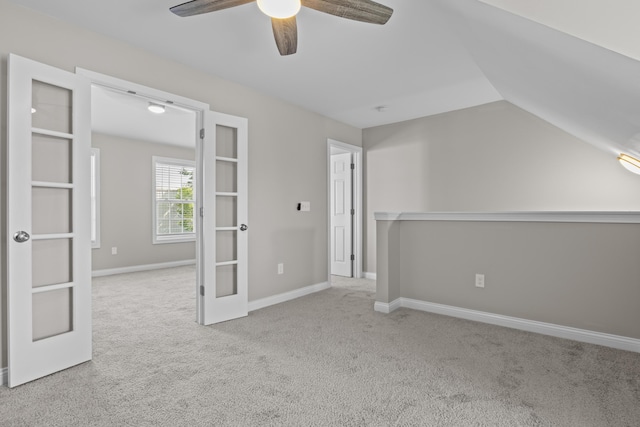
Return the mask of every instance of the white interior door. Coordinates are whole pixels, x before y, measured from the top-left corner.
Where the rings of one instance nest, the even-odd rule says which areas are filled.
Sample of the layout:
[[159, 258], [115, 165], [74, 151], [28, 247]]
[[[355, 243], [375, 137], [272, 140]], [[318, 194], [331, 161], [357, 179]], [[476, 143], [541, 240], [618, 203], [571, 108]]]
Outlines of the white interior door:
[[246, 316], [248, 311], [248, 119], [208, 111], [206, 117], [205, 138], [202, 150], [203, 166], [202, 211], [202, 249], [199, 254], [202, 268], [199, 297], [199, 323], [207, 325]]
[[90, 221], [90, 83], [83, 77], [14, 55], [9, 55], [8, 74], [7, 220], [8, 382], [13, 387], [75, 365], [91, 359], [91, 260]]
[[336, 154], [331, 156], [331, 192], [330, 196], [331, 228], [331, 274], [348, 277], [352, 277], [352, 220], [353, 216], [352, 203], [352, 184], [351, 153], [346, 153], [342, 154]]

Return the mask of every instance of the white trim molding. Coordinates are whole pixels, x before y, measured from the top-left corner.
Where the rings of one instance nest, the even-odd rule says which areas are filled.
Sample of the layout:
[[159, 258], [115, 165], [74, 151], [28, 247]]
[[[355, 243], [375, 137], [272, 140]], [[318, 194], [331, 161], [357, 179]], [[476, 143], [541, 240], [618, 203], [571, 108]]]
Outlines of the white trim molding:
[[92, 271], [92, 277], [97, 277], [114, 275], [119, 274], [154, 270], [177, 267], [191, 265], [196, 265], [196, 260], [192, 259], [190, 260], [186, 260], [169, 262], [152, 264], [140, 265], [108, 269], [96, 270]]
[[249, 312], [264, 308], [301, 297], [324, 290], [329, 289], [331, 286], [329, 282], [325, 282], [313, 285], [291, 291], [248, 302], [248, 310]]
[[368, 272], [364, 272], [364, 277], [367, 279], [373, 280], [377, 280], [377, 273]]
[[374, 311], [379, 312], [386, 314], [388, 314], [402, 307], [401, 303], [401, 298], [395, 300], [390, 303], [385, 303], [376, 301], [374, 305]]
[[8, 368], [4, 368], [0, 369], [0, 386], [4, 386], [8, 384]]
[[375, 220], [390, 221], [459, 221], [482, 222], [552, 222], [575, 223], [618, 223], [633, 224], [640, 223], [640, 212], [630, 211], [592, 212], [586, 211], [573, 212], [567, 211], [542, 211], [538, 212], [431, 212], [417, 213], [405, 212], [401, 213], [379, 212], [374, 213]]
[[542, 334], [567, 339], [629, 351], [640, 353], [640, 339], [626, 337], [553, 324], [518, 318], [456, 307], [407, 298], [399, 298], [389, 303], [376, 302], [374, 308], [377, 312], [389, 313], [401, 307], [459, 318]]

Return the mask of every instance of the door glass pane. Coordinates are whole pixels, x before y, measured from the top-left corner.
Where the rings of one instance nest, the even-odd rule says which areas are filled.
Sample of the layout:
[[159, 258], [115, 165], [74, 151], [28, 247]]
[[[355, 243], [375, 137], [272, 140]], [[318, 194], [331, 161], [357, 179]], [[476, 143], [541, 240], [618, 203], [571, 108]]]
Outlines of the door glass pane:
[[32, 340], [36, 341], [66, 333], [73, 330], [73, 317], [72, 312], [73, 298], [73, 288], [66, 288], [52, 291], [33, 294], [32, 299]]
[[216, 234], [216, 262], [220, 262], [233, 261], [237, 260], [237, 231], [217, 231]]
[[32, 143], [32, 180], [39, 181], [62, 183], [71, 183], [71, 140], [62, 138], [58, 138], [39, 134], [33, 134]]
[[48, 285], [67, 283], [72, 282], [72, 244], [71, 239], [57, 239], [53, 240], [34, 240], [32, 243], [32, 287], [35, 288]]
[[217, 298], [235, 295], [237, 294], [237, 265], [229, 265], [225, 266], [221, 266], [216, 268], [216, 296]]
[[218, 196], [216, 199], [216, 227], [226, 227], [237, 226], [237, 198], [233, 197]]
[[220, 157], [233, 158], [237, 158], [237, 129], [229, 127], [218, 125], [216, 127], [216, 156]]
[[71, 190], [67, 189], [35, 187], [32, 190], [32, 226], [33, 234], [44, 234], [67, 233], [71, 232]]
[[237, 163], [224, 161], [216, 161], [216, 192], [237, 192]]
[[32, 127], [72, 134], [72, 91], [64, 88], [33, 80], [32, 89]]

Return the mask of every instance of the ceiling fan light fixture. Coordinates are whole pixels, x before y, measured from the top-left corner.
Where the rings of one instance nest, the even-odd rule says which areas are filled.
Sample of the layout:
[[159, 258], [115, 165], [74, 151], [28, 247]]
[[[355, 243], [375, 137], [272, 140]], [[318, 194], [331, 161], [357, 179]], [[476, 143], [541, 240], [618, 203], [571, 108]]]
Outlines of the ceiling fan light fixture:
[[629, 171], [636, 174], [640, 174], [640, 160], [626, 154], [621, 154], [618, 156], [618, 160], [623, 167]]
[[149, 102], [148, 106], [148, 110], [153, 113], [157, 114], [161, 114], [165, 112], [165, 106], [151, 102]]
[[272, 18], [285, 19], [295, 16], [300, 11], [301, 5], [301, 0], [257, 0], [257, 4], [259, 8], [263, 13]]

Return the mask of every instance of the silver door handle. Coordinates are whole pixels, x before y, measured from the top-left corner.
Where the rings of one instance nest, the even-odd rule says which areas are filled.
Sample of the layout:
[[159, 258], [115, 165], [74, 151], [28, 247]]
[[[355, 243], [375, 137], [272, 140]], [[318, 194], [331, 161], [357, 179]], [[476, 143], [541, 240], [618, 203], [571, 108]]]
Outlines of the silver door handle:
[[240, 229], [242, 231], [246, 231], [248, 228], [249, 227], [245, 224], [241, 224]]
[[23, 231], [19, 231], [15, 233], [13, 237], [16, 242], [21, 243], [27, 242], [30, 238], [30, 236], [27, 232]]

